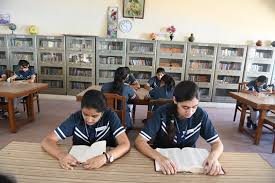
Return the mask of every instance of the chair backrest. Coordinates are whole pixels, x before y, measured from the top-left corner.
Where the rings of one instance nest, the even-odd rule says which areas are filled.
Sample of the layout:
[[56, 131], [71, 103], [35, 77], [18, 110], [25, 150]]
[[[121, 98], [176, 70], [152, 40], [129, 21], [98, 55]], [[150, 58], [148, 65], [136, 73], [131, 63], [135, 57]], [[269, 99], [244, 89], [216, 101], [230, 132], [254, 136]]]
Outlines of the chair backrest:
[[238, 92], [244, 90], [245, 90], [246, 86], [248, 82], [240, 82], [242, 83], [238, 83]]
[[107, 103], [107, 107], [108, 107], [114, 110], [118, 115], [121, 120], [123, 126], [126, 126], [126, 109], [127, 107], [126, 98], [125, 96], [121, 96], [117, 94], [109, 93], [104, 93], [104, 95], [106, 99]]
[[173, 100], [171, 99], [150, 99], [149, 102], [147, 115], [147, 119], [150, 119], [153, 113], [152, 108], [153, 110], [152, 106], [160, 106], [166, 104], [173, 103]]

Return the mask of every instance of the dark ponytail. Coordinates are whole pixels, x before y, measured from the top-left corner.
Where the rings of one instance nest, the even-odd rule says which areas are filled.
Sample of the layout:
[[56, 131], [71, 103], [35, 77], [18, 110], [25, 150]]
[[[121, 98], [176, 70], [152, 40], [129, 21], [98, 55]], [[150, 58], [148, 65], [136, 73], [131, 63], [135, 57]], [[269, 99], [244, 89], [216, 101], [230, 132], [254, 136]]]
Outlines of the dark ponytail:
[[164, 82], [165, 86], [167, 92], [171, 92], [175, 87], [175, 83], [174, 79], [170, 76], [166, 74], [167, 75], [164, 75], [161, 79], [162, 82]]
[[[175, 87], [173, 96], [175, 97], [176, 102], [182, 102], [190, 100], [192, 100], [196, 97], [199, 101], [199, 88], [196, 83], [195, 83], [191, 81], [182, 81]], [[177, 126], [176, 117], [178, 115], [177, 110], [177, 105], [175, 104], [169, 104], [168, 109], [166, 114], [167, 118], [167, 126], [168, 140], [168, 144], [175, 144], [174, 140], [174, 136], [176, 135]]]
[[127, 69], [124, 67], [119, 67], [115, 72], [114, 78], [112, 91], [110, 92], [115, 93], [121, 95], [122, 95], [123, 90], [124, 82], [127, 77], [128, 73]]

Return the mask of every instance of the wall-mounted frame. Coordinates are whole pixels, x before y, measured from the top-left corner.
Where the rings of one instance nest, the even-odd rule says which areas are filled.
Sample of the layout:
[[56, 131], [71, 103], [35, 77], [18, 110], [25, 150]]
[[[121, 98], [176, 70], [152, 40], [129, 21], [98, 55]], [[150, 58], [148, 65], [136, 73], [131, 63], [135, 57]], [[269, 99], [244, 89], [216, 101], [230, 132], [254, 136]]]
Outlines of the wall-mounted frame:
[[3, 24], [1, 25], [5, 24], [9, 24], [10, 22], [10, 15], [6, 13], [0, 13], [0, 24]]
[[128, 18], [135, 18], [142, 19], [144, 18], [144, 14], [145, 0], [123, 0], [123, 17]]

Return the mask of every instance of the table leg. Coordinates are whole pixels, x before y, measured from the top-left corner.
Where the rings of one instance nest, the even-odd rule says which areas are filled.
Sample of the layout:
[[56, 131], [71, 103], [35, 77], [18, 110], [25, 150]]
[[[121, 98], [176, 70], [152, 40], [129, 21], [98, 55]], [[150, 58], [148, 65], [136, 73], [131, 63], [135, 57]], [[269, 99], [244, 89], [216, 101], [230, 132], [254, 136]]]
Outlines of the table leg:
[[242, 104], [242, 108], [240, 120], [239, 125], [239, 131], [242, 132], [244, 131], [244, 126], [243, 128], [246, 114], [247, 106], [246, 104]]
[[29, 121], [34, 121], [34, 114], [33, 99], [33, 94], [29, 94], [27, 98], [27, 113]]
[[260, 138], [262, 134], [262, 130], [264, 119], [266, 115], [266, 110], [260, 110], [260, 115], [258, 121], [258, 126], [256, 130], [255, 139], [254, 143], [256, 144], [254, 145], [258, 145], [260, 140]]
[[16, 124], [14, 110], [14, 99], [12, 98], [8, 98], [8, 118], [9, 122], [10, 130], [12, 133], [16, 133]]

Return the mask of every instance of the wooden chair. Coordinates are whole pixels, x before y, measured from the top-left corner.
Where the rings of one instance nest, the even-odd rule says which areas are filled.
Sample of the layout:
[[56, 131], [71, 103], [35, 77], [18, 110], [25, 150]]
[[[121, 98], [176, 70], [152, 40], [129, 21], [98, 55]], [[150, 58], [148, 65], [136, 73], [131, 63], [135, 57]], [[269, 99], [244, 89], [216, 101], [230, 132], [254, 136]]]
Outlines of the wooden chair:
[[[241, 103], [237, 101], [236, 103], [235, 110], [234, 114], [233, 121], [235, 121], [237, 112], [238, 109], [241, 113], [242, 107], [242, 103]], [[238, 90], [237, 91], [239, 92], [243, 90], [245, 90], [245, 88], [247, 84], [247, 82], [241, 82], [243, 83], [239, 83], [238, 86]], [[250, 113], [250, 111], [251, 110], [247, 109], [247, 113]]]
[[121, 120], [123, 126], [126, 127], [126, 109], [127, 107], [126, 98], [125, 96], [121, 96], [117, 94], [109, 93], [104, 93], [105, 98], [106, 96], [107, 106], [115, 111], [118, 115]]
[[171, 99], [151, 99], [149, 102], [147, 115], [147, 119], [143, 122], [145, 122], [152, 117], [153, 111], [152, 112], [153, 107], [151, 106], [160, 106], [166, 104], [173, 103], [173, 100]]
[[275, 116], [266, 116], [263, 123], [263, 126], [273, 132], [273, 137], [274, 135], [273, 140], [273, 144], [272, 153], [274, 153], [275, 151]]
[[[40, 108], [39, 97], [39, 93], [37, 92], [33, 94], [33, 101], [36, 101], [37, 105], [38, 113], [40, 112]], [[24, 112], [26, 111], [27, 103], [27, 97], [23, 97], [22, 101], [20, 102], [23, 104], [23, 108]], [[37, 76], [36, 74], [35, 83], [37, 83], [38, 79], [37, 81]]]

